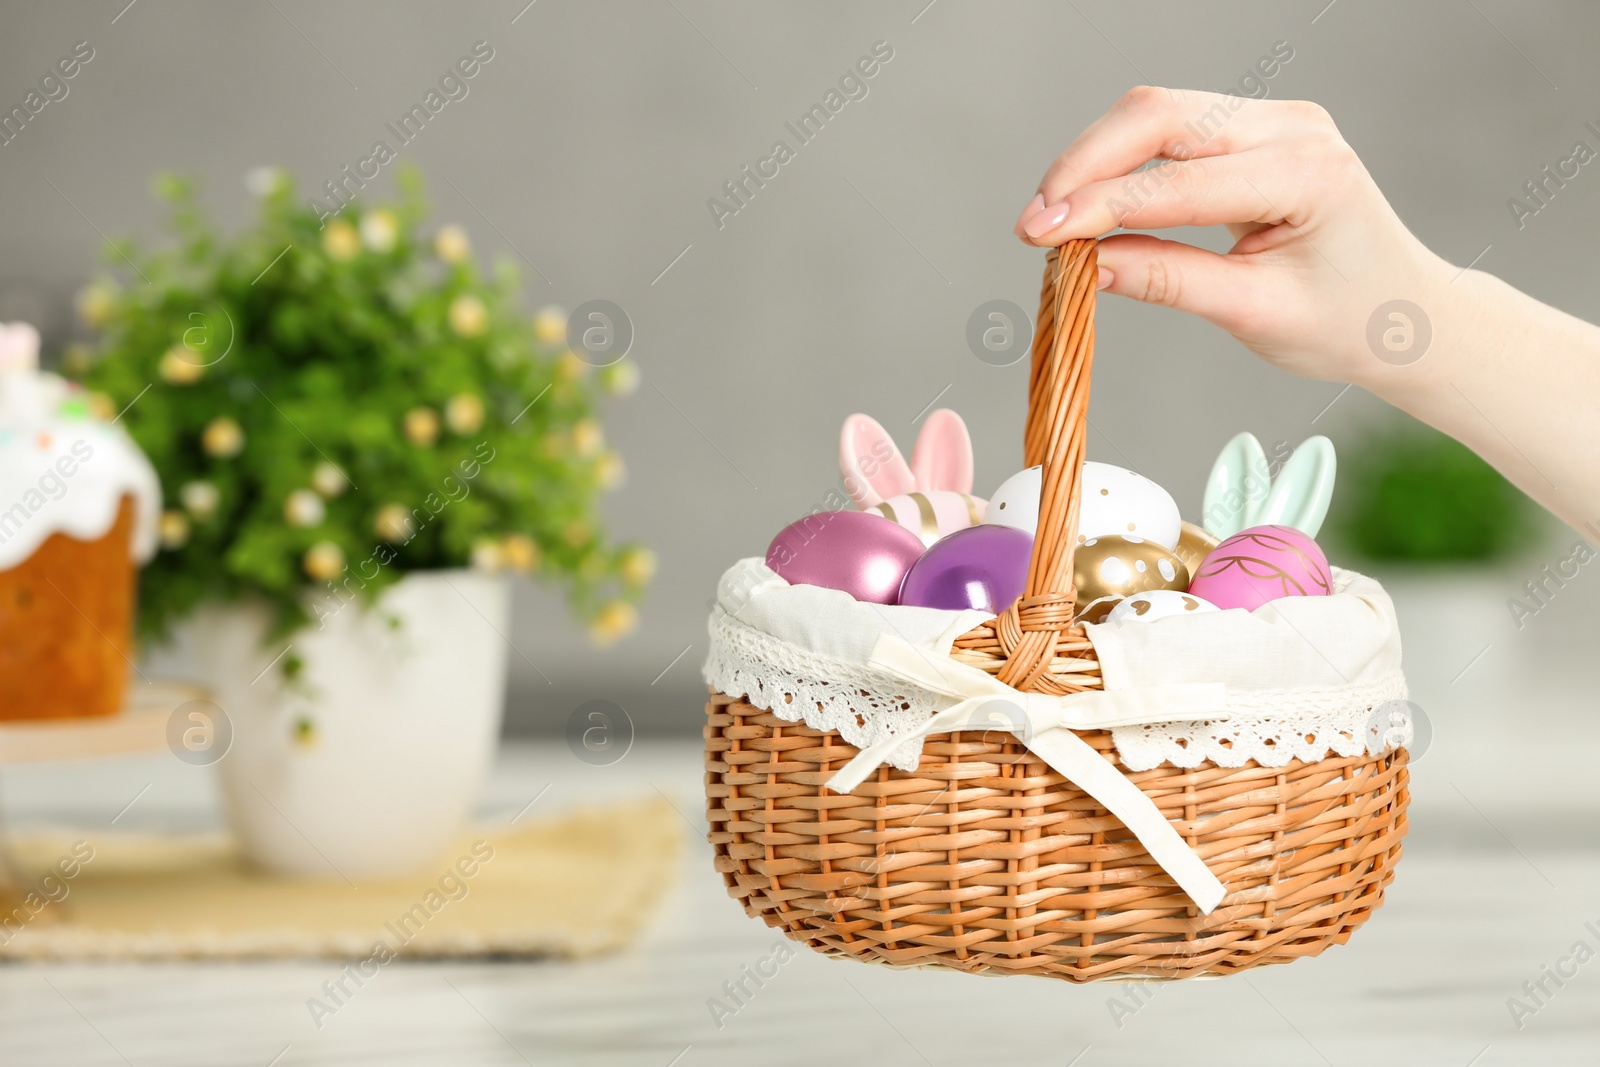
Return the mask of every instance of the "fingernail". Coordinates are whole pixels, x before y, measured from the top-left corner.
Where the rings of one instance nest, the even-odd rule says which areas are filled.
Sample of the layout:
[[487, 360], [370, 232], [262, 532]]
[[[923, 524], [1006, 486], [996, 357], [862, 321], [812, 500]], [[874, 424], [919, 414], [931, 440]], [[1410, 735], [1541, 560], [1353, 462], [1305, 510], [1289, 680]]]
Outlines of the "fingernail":
[[1024, 231], [1030, 238], [1037, 238], [1056, 228], [1066, 219], [1069, 211], [1069, 203], [1063, 202], [1057, 205], [1042, 209], [1023, 224]]
[[1104, 267], [1098, 267], [1097, 282], [1097, 289], [1102, 290], [1106, 289], [1114, 281], [1114, 276], [1112, 272]]
[[1044, 202], [1042, 194], [1036, 194], [1019, 215], [1015, 228], [1020, 230], [1035, 214], [1043, 208]]

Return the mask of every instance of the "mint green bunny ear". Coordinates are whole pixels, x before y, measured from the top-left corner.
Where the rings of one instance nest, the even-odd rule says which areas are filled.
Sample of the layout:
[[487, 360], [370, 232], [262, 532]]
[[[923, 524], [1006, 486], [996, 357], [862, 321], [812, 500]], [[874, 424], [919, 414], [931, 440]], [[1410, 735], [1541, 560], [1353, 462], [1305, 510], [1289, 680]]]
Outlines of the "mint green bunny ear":
[[1202, 526], [1217, 537], [1225, 538], [1257, 523], [1257, 516], [1268, 496], [1270, 476], [1265, 454], [1259, 441], [1254, 435], [1244, 431], [1231, 439], [1219, 453], [1207, 482], [1203, 500]]
[[1277, 476], [1257, 522], [1291, 526], [1313, 537], [1317, 534], [1327, 514], [1333, 493], [1336, 471], [1335, 449], [1331, 441], [1323, 436], [1313, 436], [1298, 447]]

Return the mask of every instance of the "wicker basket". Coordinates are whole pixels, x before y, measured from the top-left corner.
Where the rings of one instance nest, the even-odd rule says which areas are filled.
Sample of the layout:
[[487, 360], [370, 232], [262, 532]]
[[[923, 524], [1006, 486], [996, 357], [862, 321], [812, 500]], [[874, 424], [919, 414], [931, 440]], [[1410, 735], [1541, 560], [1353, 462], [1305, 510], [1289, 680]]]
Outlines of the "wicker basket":
[[[1126, 773], [1227, 889], [1220, 905], [1205, 916], [1107, 808], [1006, 733], [966, 731], [929, 737], [914, 773], [883, 767], [847, 796], [823, 784], [859, 751], [836, 734], [781, 719], [735, 695], [713, 692], [707, 707], [705, 766], [710, 841], [729, 891], [751, 915], [822, 952], [891, 965], [933, 965], [977, 973], [1046, 975], [1079, 982], [1110, 978], [1180, 978], [1224, 974], [1313, 955], [1348, 938], [1379, 904], [1401, 852], [1408, 800], [1406, 750], [1274, 767], [1171, 766]], [[1063, 695], [1101, 687], [1094, 649], [1073, 617], [1072, 565], [1094, 336], [1095, 242], [1078, 240], [1049, 255], [1034, 346], [1025, 445], [1026, 463], [1045, 467], [1039, 524], [1026, 594], [1006, 612], [958, 639], [951, 655], [1022, 691]], [[1078, 734], [1115, 767], [1120, 763], [1109, 731]]]

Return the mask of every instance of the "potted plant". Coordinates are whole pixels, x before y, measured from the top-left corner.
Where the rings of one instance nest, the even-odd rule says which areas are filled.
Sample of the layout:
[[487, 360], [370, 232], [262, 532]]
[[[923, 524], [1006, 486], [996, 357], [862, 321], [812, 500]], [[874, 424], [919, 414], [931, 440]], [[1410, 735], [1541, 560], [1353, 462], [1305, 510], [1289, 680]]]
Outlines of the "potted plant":
[[370, 208], [351, 202], [336, 214], [302, 206], [283, 173], [257, 173], [260, 215], [243, 235], [222, 237], [200, 207], [191, 181], [167, 177], [158, 183], [176, 241], [155, 251], [113, 242], [106, 261], [129, 275], [124, 286], [107, 276], [84, 290], [79, 308], [98, 339], [63, 362], [84, 381], [98, 407], [119, 417], [159, 470], [167, 497], [159, 554], [141, 575], [141, 635], [174, 644], [212, 687], [234, 737], [219, 765], [230, 819], [249, 856], [272, 870], [328, 876], [399, 872], [432, 861], [458, 831], [476, 796], [498, 735], [509, 632], [508, 572], [557, 583], [597, 641], [615, 640], [635, 624], [634, 602], [654, 566], [647, 549], [608, 542], [597, 519], [597, 501], [623, 474], [596, 418], [600, 393], [629, 391], [638, 374], [627, 359], [597, 369], [566, 348], [567, 321], [552, 308], [529, 319], [518, 306], [519, 276], [509, 262], [481, 275], [461, 227], [422, 231], [426, 203], [415, 172], [400, 172], [397, 204]]

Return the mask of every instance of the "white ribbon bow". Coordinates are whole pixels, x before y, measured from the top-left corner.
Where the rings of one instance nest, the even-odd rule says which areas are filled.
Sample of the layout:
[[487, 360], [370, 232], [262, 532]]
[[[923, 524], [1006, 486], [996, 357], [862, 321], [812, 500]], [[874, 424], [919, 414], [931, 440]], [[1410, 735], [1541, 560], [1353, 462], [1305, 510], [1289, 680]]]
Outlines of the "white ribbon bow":
[[1062, 697], [1018, 691], [980, 670], [945, 657], [933, 657], [896, 635], [880, 635], [868, 666], [905, 682], [956, 699], [953, 705], [935, 714], [911, 733], [891, 736], [864, 748], [825, 784], [837, 793], [850, 793], [881, 766], [901, 744], [963, 729], [1004, 729], [1017, 735], [1032, 752], [1115, 815], [1206, 915], [1221, 902], [1226, 889], [1162, 814], [1153, 801], [1074, 731], [1192, 719], [1227, 719], [1227, 687], [1220, 683], [1185, 683], [1113, 691], [1091, 690]]

